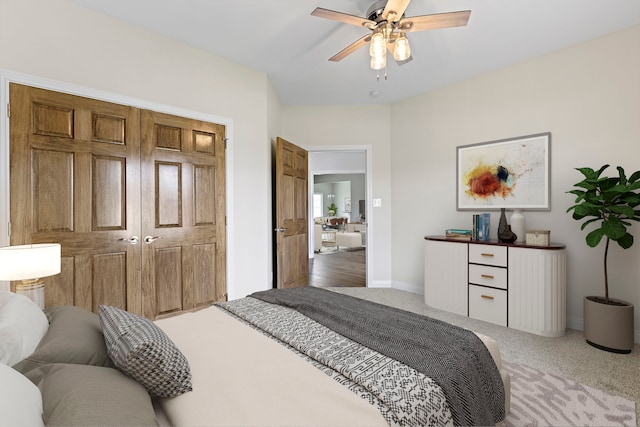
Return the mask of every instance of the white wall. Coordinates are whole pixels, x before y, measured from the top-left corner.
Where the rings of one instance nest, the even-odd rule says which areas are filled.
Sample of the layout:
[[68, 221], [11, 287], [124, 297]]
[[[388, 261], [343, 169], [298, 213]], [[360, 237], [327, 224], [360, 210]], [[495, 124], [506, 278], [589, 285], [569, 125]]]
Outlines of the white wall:
[[309, 155], [309, 172], [315, 174], [337, 174], [366, 173], [366, 157], [364, 151], [342, 151], [338, 152], [332, 151], [326, 151], [324, 152], [311, 152]]
[[368, 285], [374, 287], [391, 286], [391, 231], [390, 143], [390, 105], [364, 105], [362, 106], [284, 106], [282, 113], [282, 133], [284, 138], [306, 149], [324, 147], [357, 146], [371, 146], [371, 166], [372, 170], [371, 185], [372, 198], [382, 199], [382, 207], [374, 208], [367, 213], [368, 231], [371, 243], [367, 248], [369, 274]]
[[[0, 0], [0, 69], [27, 74], [230, 119], [234, 128], [231, 142], [234, 152], [230, 193], [233, 197], [233, 232], [229, 233], [231, 253], [229, 293], [231, 298], [241, 297], [251, 292], [270, 288], [271, 259], [264, 249], [271, 247], [269, 212], [271, 208], [270, 189], [271, 133], [280, 130], [272, 124], [279, 122], [279, 106], [265, 74], [227, 61], [99, 14], [64, 0], [40, 2]], [[0, 202], [0, 212], [7, 209], [4, 197]]]
[[[550, 229], [552, 241], [566, 243], [568, 256], [568, 286], [567, 295], [568, 325], [582, 328], [582, 300], [584, 296], [603, 293], [603, 246], [588, 248], [584, 240], [586, 234], [565, 210], [573, 204], [574, 197], [566, 193], [582, 176], [572, 168], [586, 166], [597, 168], [606, 163], [623, 166], [630, 173], [640, 168], [640, 26], [629, 29], [427, 94], [394, 104], [391, 109], [392, 142], [391, 160], [392, 232], [392, 267], [394, 283], [422, 284], [423, 278], [423, 235], [442, 234], [445, 228], [469, 228], [472, 212], [457, 212], [455, 198], [456, 146], [550, 131], [552, 135], [551, 164], [551, 212], [526, 212], [526, 227], [530, 229]], [[636, 306], [635, 327], [638, 342], [640, 324], [640, 226], [634, 225], [631, 231], [636, 235], [636, 245], [625, 251], [614, 244], [609, 253], [610, 295], [632, 302]], [[497, 228], [498, 212], [492, 215], [493, 237]]]
[[[264, 212], [266, 238], [269, 243], [265, 256], [269, 267], [267, 280], [268, 284], [268, 288], [272, 288], [274, 280], [273, 274], [274, 262], [273, 258], [274, 244], [275, 239], [273, 219], [272, 176], [276, 171], [272, 170], [275, 166], [275, 158], [276, 140], [281, 132], [281, 123], [282, 119], [281, 115], [282, 107], [278, 97], [270, 82], [267, 83], [267, 113], [268, 135], [270, 151], [270, 158], [268, 171], [269, 175], [265, 179], [262, 185], [262, 191], [269, 195], [270, 205], [269, 210]], [[261, 218], [263, 215], [255, 215], [256, 218]]]

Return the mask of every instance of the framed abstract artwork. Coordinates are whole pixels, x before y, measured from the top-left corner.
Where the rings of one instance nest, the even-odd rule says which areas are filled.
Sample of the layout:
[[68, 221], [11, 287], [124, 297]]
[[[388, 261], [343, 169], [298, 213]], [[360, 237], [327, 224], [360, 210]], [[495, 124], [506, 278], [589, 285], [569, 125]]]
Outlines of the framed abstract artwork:
[[457, 210], [515, 209], [550, 210], [550, 155], [551, 133], [538, 134], [462, 146], [457, 147]]

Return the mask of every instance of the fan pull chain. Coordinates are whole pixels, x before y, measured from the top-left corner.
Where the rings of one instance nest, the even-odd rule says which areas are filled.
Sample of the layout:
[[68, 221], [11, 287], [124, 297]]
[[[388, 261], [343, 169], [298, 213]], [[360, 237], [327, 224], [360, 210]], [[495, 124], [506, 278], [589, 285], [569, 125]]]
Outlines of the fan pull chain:
[[[387, 71], [385, 66], [384, 71], [384, 80], [386, 81], [388, 76], [387, 75]], [[381, 81], [380, 80], [380, 74], [378, 70], [376, 74], [377, 82]]]

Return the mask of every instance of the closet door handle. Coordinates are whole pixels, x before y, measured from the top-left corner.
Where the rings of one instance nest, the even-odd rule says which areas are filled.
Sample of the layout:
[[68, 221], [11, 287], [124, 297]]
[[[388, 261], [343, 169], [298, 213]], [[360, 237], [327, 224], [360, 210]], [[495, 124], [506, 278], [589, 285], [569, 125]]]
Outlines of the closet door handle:
[[146, 236], [144, 237], [144, 241], [146, 244], [150, 244], [152, 243], [156, 240], [160, 239], [162, 237], [158, 236]]
[[130, 238], [121, 238], [117, 240], [120, 241], [125, 241], [133, 245], [137, 244], [139, 241], [139, 237], [137, 236], [133, 236]]
[[274, 231], [279, 232], [283, 232], [287, 231], [287, 228], [281, 227], [277, 228], [275, 228]]

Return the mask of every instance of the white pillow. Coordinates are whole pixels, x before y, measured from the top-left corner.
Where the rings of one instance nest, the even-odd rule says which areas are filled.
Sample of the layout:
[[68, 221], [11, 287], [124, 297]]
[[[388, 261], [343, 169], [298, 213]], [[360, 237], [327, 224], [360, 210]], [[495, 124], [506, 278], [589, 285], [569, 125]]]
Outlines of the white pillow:
[[2, 419], [2, 425], [20, 427], [44, 426], [42, 416], [43, 404], [40, 390], [30, 381], [24, 376], [7, 365], [0, 364], [0, 412]]
[[35, 303], [26, 296], [5, 291], [0, 291], [0, 343], [0, 363], [12, 366], [34, 352], [37, 346], [46, 333], [49, 325], [46, 315]]

